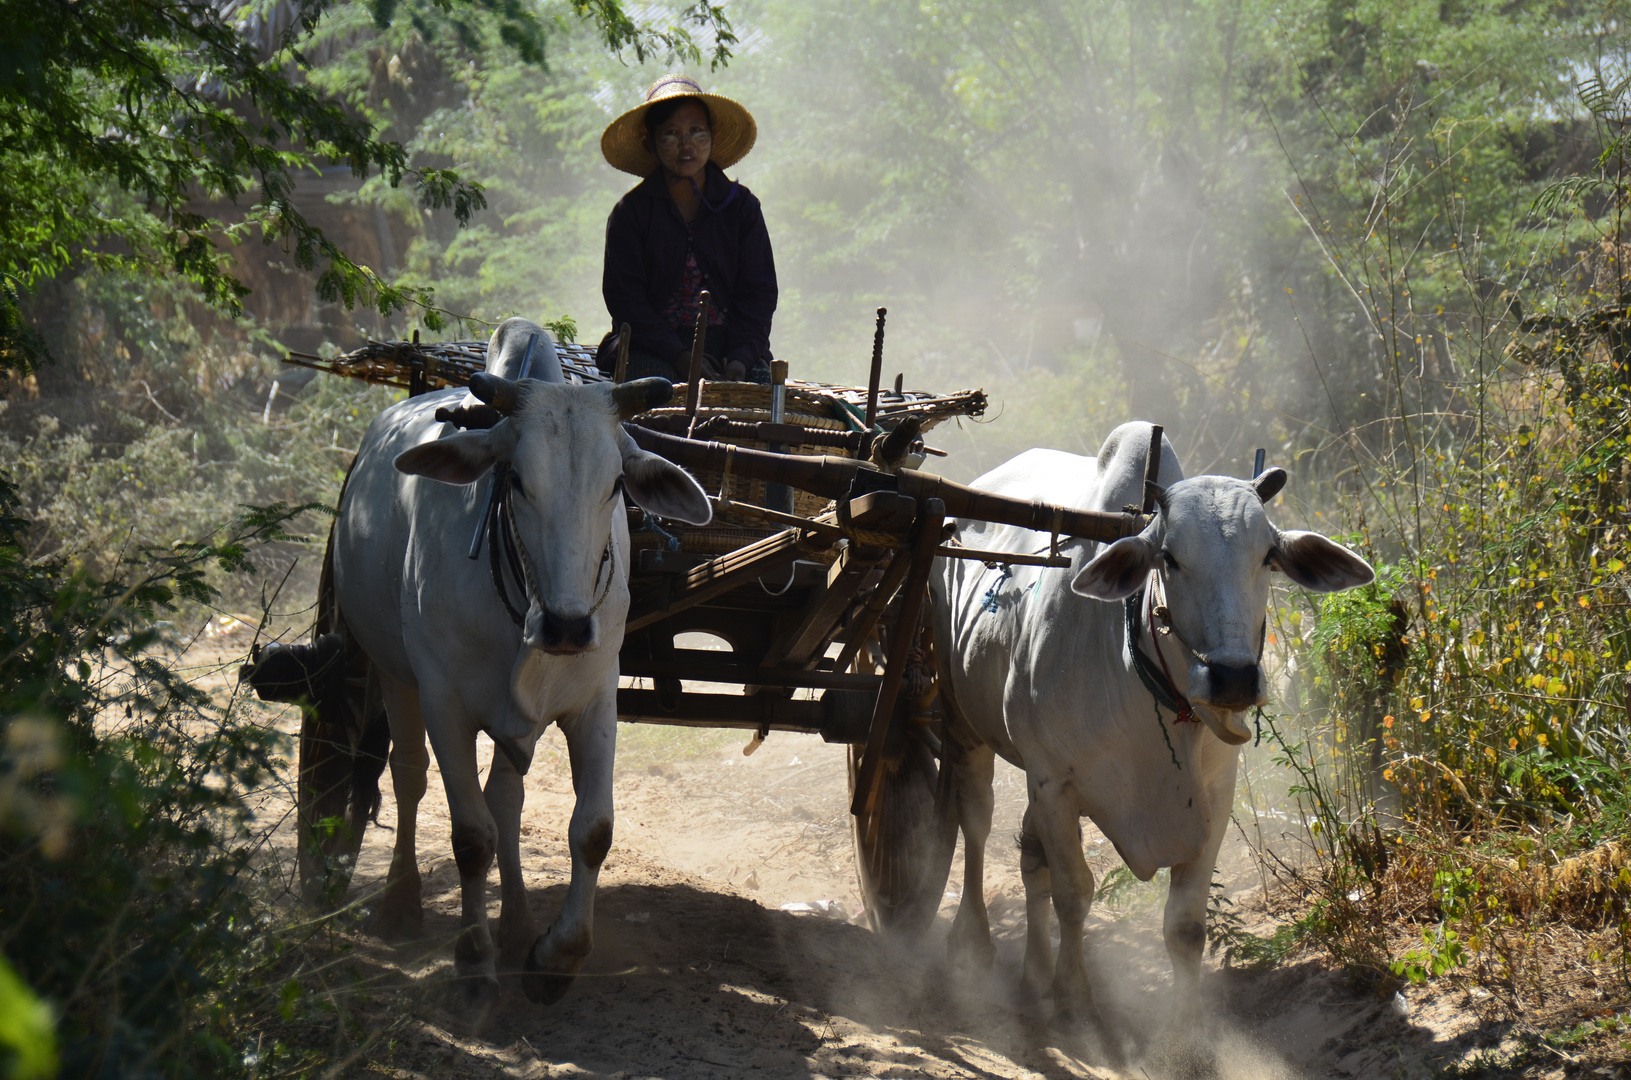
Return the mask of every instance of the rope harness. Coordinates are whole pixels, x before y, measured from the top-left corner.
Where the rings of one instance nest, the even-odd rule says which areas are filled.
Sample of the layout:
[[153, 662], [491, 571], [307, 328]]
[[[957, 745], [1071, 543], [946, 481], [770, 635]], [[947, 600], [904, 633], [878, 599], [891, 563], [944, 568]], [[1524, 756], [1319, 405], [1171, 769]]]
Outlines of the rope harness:
[[[1124, 603], [1124, 621], [1128, 648], [1138, 677], [1154, 700], [1155, 717], [1175, 768], [1182, 768], [1161, 713], [1162, 705], [1174, 714], [1176, 724], [1197, 721], [1192, 704], [1177, 688], [1171, 677], [1164, 654], [1156, 637], [1154, 594], [1154, 585], [1159, 576], [1158, 572], [1152, 574], [1144, 589], [1128, 597]], [[1152, 639], [1160, 665], [1159, 670], [1139, 646], [1138, 639], [1141, 631], [1140, 604], [1142, 600], [1148, 608]]]
[[[501, 462], [494, 467], [494, 487], [502, 494], [490, 500], [485, 531], [489, 549], [491, 575], [495, 590], [512, 622], [520, 628], [524, 625], [526, 611], [512, 602], [504, 573], [505, 566], [523, 590], [523, 602], [530, 606], [531, 599], [537, 596], [536, 577], [529, 558], [516, 530], [512, 501], [514, 485], [509, 464]], [[605, 579], [599, 598], [587, 613], [593, 616], [606, 602], [615, 573], [615, 564], [608, 573], [608, 563], [614, 563], [613, 537], [609, 534], [595, 577], [596, 585]]]

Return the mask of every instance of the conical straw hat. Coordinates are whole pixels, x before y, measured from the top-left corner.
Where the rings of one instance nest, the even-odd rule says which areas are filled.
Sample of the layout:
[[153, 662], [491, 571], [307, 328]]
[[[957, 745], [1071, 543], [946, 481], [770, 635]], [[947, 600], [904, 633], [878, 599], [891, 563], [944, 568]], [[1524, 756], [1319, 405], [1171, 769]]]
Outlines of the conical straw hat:
[[722, 168], [728, 168], [744, 158], [755, 144], [757, 129], [753, 116], [740, 104], [723, 96], [703, 92], [695, 81], [683, 75], [671, 74], [656, 81], [647, 91], [643, 103], [621, 115], [606, 128], [601, 141], [603, 156], [613, 167], [643, 178], [655, 171], [659, 164], [656, 154], [646, 146], [645, 111], [666, 98], [686, 96], [699, 98], [707, 104], [712, 121], [712, 145], [709, 160]]

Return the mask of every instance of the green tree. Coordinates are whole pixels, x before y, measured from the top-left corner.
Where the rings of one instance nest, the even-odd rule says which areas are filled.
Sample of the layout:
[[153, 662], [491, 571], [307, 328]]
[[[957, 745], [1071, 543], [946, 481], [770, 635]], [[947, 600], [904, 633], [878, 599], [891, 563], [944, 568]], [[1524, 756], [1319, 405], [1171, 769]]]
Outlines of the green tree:
[[[311, 64], [303, 51], [323, 22], [355, 10], [331, 0], [268, 0], [211, 4], [166, 0], [134, 5], [111, 0], [7, 0], [5, 41], [0, 42], [0, 168], [8, 179], [0, 198], [0, 361], [5, 370], [24, 371], [39, 358], [42, 341], [22, 317], [21, 294], [78, 262], [123, 272], [179, 275], [192, 283], [207, 303], [228, 314], [238, 314], [246, 288], [231, 273], [227, 247], [256, 238], [290, 248], [298, 268], [318, 271], [317, 290], [324, 300], [371, 305], [385, 315], [415, 304], [427, 326], [442, 325], [432, 286], [400, 286], [355, 262], [298, 211], [290, 196], [300, 174], [327, 164], [378, 177], [393, 189], [406, 182], [418, 206], [449, 209], [461, 227], [486, 203], [482, 187], [453, 169], [417, 164], [401, 142], [381, 138], [369, 116], [348, 107], [305, 78]], [[715, 62], [727, 60], [733, 37], [721, 8], [701, 0], [665, 29], [638, 24], [613, 0], [572, 0], [555, 10], [538, 11], [515, 0], [468, 0], [406, 5], [380, 0], [368, 9], [373, 28], [386, 32], [400, 18], [426, 36], [444, 30], [466, 44], [497, 42], [520, 64], [541, 69], [549, 30], [560, 21], [586, 21], [608, 49], [642, 58], [657, 50], [701, 57], [693, 29], [709, 31]], [[196, 211], [200, 200], [248, 201], [239, 220], [224, 222]]]

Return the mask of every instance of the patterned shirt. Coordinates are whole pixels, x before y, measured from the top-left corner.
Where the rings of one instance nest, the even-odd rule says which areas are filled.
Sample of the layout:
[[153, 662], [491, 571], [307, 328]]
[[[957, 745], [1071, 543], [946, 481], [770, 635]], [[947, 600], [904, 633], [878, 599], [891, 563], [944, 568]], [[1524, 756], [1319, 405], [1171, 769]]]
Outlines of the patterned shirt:
[[[659, 314], [683, 339], [688, 340], [693, 335], [702, 292], [706, 287], [705, 277], [697, 260], [693, 246], [687, 242], [686, 260], [675, 288]], [[721, 326], [725, 324], [725, 313], [721, 308], [711, 305], [708, 320], [709, 326]]]

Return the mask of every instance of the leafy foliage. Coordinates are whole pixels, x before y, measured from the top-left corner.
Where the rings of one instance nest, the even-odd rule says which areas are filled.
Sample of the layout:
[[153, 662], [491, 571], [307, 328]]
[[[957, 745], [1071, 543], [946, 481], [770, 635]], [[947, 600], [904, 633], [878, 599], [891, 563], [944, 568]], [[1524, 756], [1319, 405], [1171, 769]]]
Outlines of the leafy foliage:
[[[210, 571], [243, 572], [253, 545], [292, 540], [285, 524], [310, 507], [246, 509], [230, 527], [207, 540], [131, 554], [115, 575], [102, 579], [54, 560], [29, 560], [20, 547], [28, 524], [16, 514], [16, 489], [0, 480], [0, 828], [0, 907], [6, 914], [5, 950], [18, 975], [56, 1011], [64, 1075], [155, 1076], [225, 1075], [237, 1067], [240, 1054], [225, 1042], [241, 1005], [218, 995], [257, 960], [251, 947], [261, 924], [244, 885], [254, 846], [244, 797], [279, 771], [277, 734], [244, 721], [179, 676], [163, 656], [171, 630], [163, 617], [214, 597]], [[44, 1062], [36, 1031], [32, 1062]]]
[[[339, 5], [324, 0], [228, 5], [165, 0], [139, 5], [89, 0], [65, 7], [50, 0], [17, 0], [7, 6], [8, 32], [0, 50], [0, 167], [8, 177], [0, 208], [0, 370], [27, 371], [40, 356], [41, 338], [24, 321], [19, 294], [79, 263], [130, 273], [174, 273], [192, 283], [206, 303], [230, 315], [240, 315], [247, 288], [231, 271], [229, 247], [255, 240], [284, 247], [299, 270], [316, 271], [316, 292], [324, 301], [371, 306], [384, 316], [414, 305], [427, 328], [444, 325], [431, 286], [398, 286], [349, 256], [302, 213], [293, 198], [298, 176], [337, 166], [360, 178], [375, 175], [393, 190], [407, 180], [421, 209], [449, 209], [460, 227], [487, 204], [483, 188], [449, 167], [416, 165], [401, 142], [379, 139], [373, 122], [306, 78], [310, 37]], [[606, 47], [644, 57], [663, 51], [701, 57], [692, 29], [712, 31], [714, 63], [725, 62], [734, 38], [722, 10], [704, 1], [685, 11], [680, 25], [655, 30], [633, 21], [615, 0], [576, 0], [567, 10], [596, 27]], [[468, 44], [478, 24], [527, 67], [542, 65], [547, 26], [542, 14], [514, 0], [457, 0], [408, 12], [417, 32], [427, 32], [432, 11]], [[199, 209], [210, 202], [237, 203], [250, 199], [237, 220], [224, 221]], [[380, 0], [370, 8], [374, 25], [387, 31], [398, 12], [396, 0]]]

